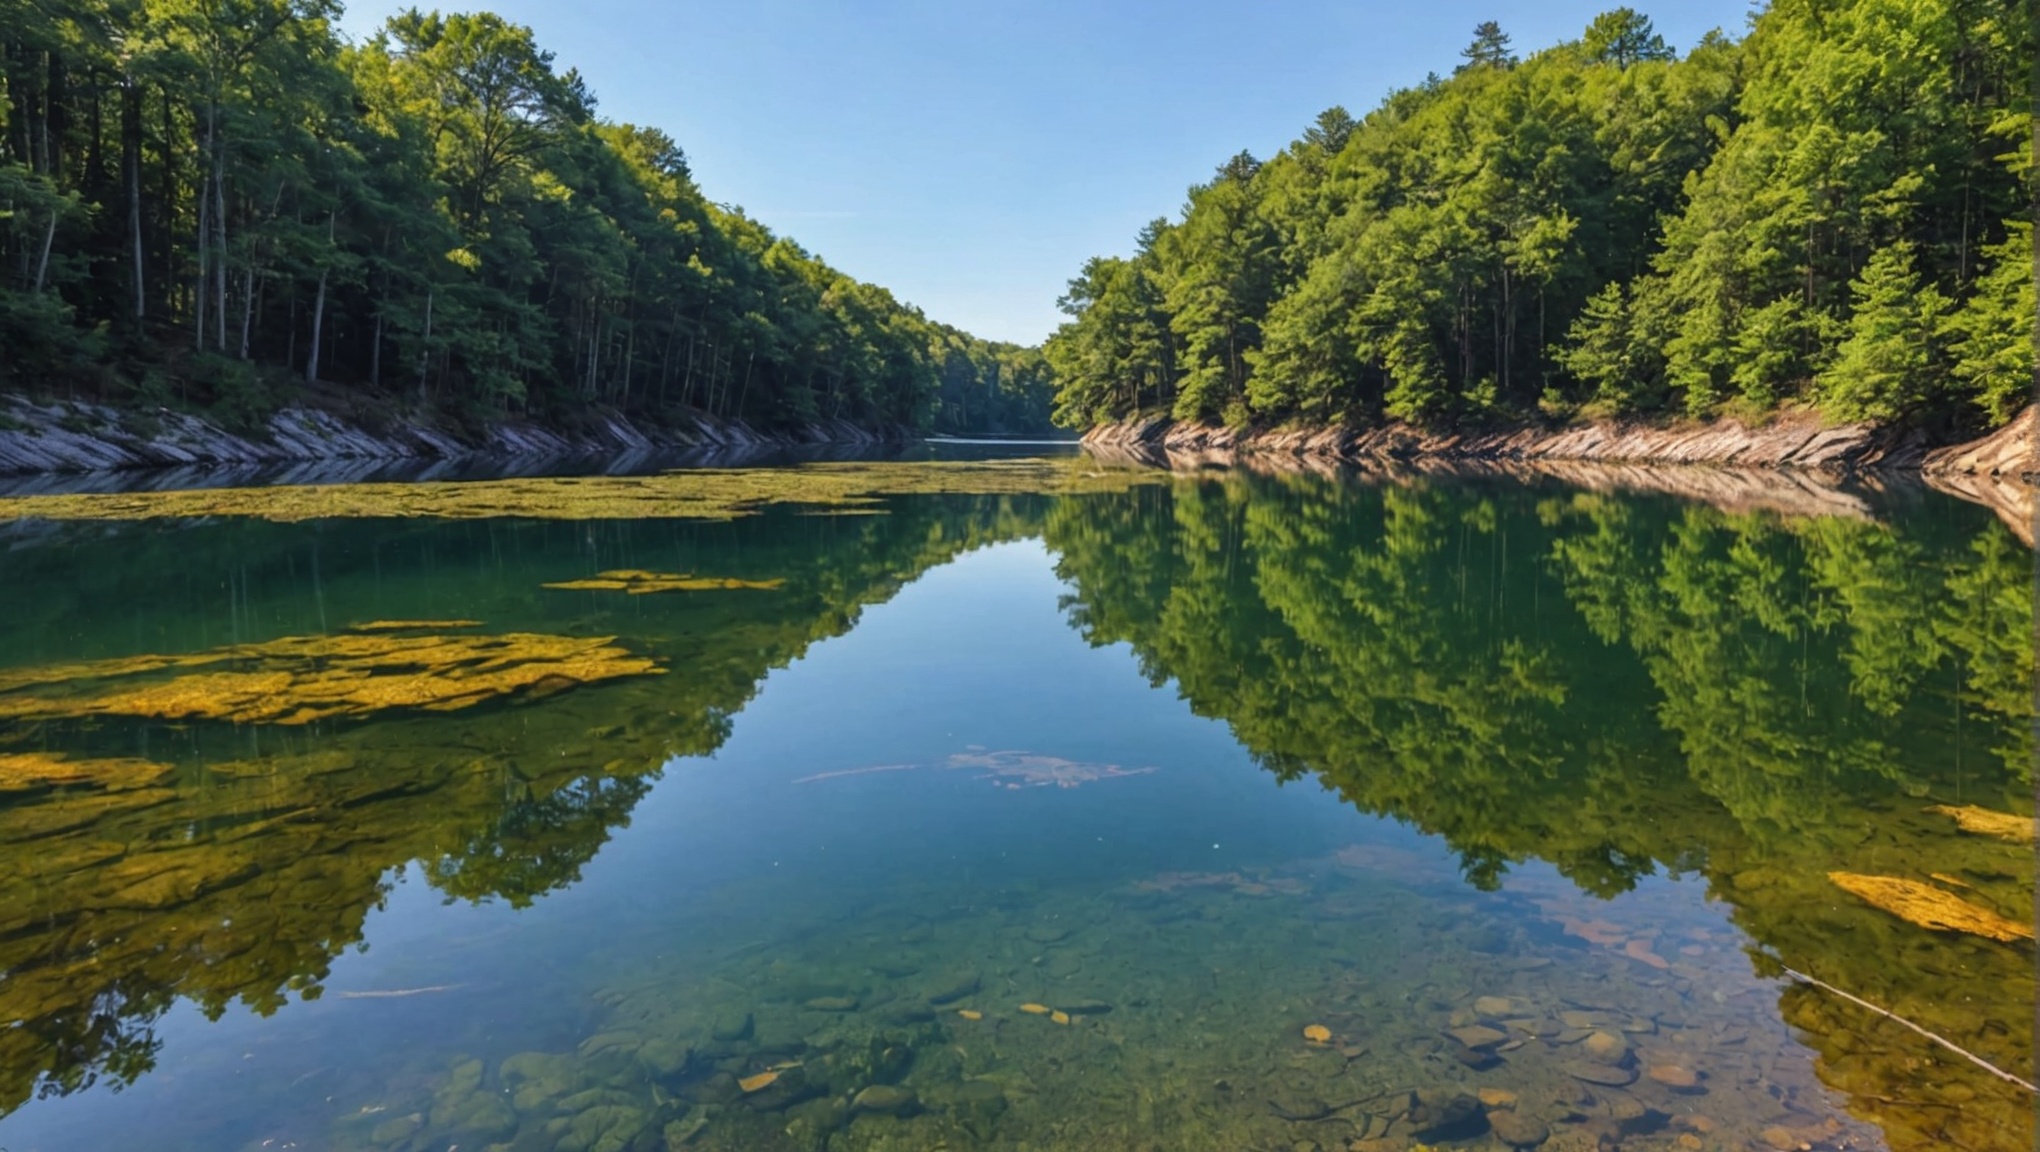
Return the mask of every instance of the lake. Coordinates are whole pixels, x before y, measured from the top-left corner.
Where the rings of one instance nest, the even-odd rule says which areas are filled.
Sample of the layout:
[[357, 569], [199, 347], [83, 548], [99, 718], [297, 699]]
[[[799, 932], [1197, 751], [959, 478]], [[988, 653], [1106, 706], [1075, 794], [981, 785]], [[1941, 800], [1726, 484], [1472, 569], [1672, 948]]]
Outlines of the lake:
[[669, 473], [0, 498], [0, 1149], [558, 1151], [1062, 1149], [2031, 1149], [2033, 1141], [2033, 635], [2033, 555], [1984, 508], [1898, 484], [1799, 509], [1510, 477], [1185, 474], [983, 451], [975, 458]]

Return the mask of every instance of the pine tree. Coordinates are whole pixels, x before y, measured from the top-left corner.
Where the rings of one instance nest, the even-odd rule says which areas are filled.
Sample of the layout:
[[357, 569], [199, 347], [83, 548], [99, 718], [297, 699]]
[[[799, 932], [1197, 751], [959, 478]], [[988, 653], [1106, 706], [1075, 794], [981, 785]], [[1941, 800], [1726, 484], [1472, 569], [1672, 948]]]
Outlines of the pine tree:
[[1950, 304], [1935, 288], [1922, 285], [1911, 244], [1896, 242], [1875, 251], [1850, 290], [1855, 305], [1848, 321], [1848, 334], [1834, 360], [1816, 379], [1824, 408], [1832, 415], [1849, 420], [1889, 421], [1914, 412], [1925, 402], [1937, 380], [1944, 374], [1941, 333]]

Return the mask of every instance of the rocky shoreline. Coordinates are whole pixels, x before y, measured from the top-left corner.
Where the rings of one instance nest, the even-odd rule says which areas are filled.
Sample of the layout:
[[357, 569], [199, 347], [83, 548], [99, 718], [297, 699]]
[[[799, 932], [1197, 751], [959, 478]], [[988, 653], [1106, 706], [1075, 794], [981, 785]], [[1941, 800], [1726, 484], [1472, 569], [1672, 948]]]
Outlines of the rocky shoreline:
[[1896, 431], [1867, 424], [1827, 426], [1806, 415], [1785, 416], [1755, 427], [1731, 419], [1684, 427], [1610, 421], [1549, 428], [1529, 427], [1469, 431], [1427, 430], [1397, 422], [1366, 429], [1289, 427], [1243, 430], [1155, 417], [1097, 426], [1084, 435], [1083, 444], [1193, 463], [1200, 457], [1251, 455], [1319, 456], [1357, 463], [1432, 460], [1507, 462], [1547, 460], [1660, 465], [1675, 464], [1838, 472], [1911, 471], [2033, 478], [2040, 470], [2034, 449], [2040, 420], [2030, 406], [2003, 429], [1972, 443], [1937, 447], [1916, 431]]
[[1548, 429], [1525, 428], [1463, 432], [1428, 431], [1397, 423], [1371, 429], [1279, 428], [1246, 431], [1153, 418], [1096, 426], [1081, 440], [1088, 452], [1103, 459], [1183, 469], [1228, 465], [1278, 471], [1352, 468], [1384, 474], [1436, 473], [1546, 477], [1589, 489], [1663, 493], [1735, 510], [1764, 509], [1790, 515], [1867, 515], [1863, 492], [1914, 481], [1991, 508], [2028, 547], [2035, 546], [2040, 481], [2040, 410], [2030, 406], [2004, 428], [1973, 442], [1936, 447], [1917, 433], [1900, 433], [1870, 425], [1824, 426], [1809, 417], [1785, 417], [1754, 428], [1730, 420], [1679, 428], [1608, 422]]
[[0, 396], [0, 477], [153, 468], [177, 469], [270, 466], [325, 462], [461, 461], [559, 458], [661, 452], [745, 453], [813, 445], [876, 446], [908, 438], [903, 429], [870, 430], [844, 421], [822, 421], [771, 432], [697, 412], [658, 426], [633, 420], [613, 411], [592, 411], [575, 428], [561, 429], [522, 420], [504, 420], [477, 432], [460, 433], [430, 421], [378, 413], [360, 414], [309, 404], [292, 405], [274, 413], [257, 433], [239, 434], [196, 416], [167, 409], [127, 410], [76, 401], [42, 402]]

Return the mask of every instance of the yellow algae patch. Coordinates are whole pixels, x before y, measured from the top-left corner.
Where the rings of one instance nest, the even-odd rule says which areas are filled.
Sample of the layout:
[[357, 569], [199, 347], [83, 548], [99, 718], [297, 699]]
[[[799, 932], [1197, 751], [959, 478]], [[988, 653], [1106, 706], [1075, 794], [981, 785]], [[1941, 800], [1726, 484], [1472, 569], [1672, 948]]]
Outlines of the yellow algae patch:
[[377, 620], [349, 625], [349, 630], [359, 632], [402, 631], [419, 630], [442, 631], [478, 627], [484, 622], [475, 620], [456, 619], [452, 620], [421, 620], [415, 621], [393, 620]]
[[597, 577], [569, 581], [544, 583], [543, 588], [561, 590], [621, 591], [631, 595], [675, 591], [736, 590], [747, 589], [770, 590], [782, 587], [784, 579], [746, 580], [732, 578], [696, 577], [689, 574], [669, 574], [638, 570], [611, 570], [599, 573]]
[[963, 1009], [958, 1009], [958, 1015], [964, 1019], [970, 1021], [979, 1021], [983, 1019], [983, 1013], [977, 1010]]
[[753, 1093], [769, 1086], [777, 1081], [780, 1076], [780, 1072], [775, 1070], [768, 1070], [749, 1077], [742, 1078], [738, 1082], [740, 1089], [746, 1093]]
[[169, 766], [146, 760], [132, 758], [71, 760], [61, 756], [38, 753], [0, 754], [0, 794], [69, 786], [90, 785], [111, 790], [134, 788], [150, 783], [172, 771]]
[[1936, 805], [1927, 810], [1954, 818], [1961, 830], [1992, 836], [2009, 841], [2031, 843], [2036, 840], [2036, 820], [2031, 817], [2024, 817], [1974, 806], [1960, 806]]
[[1046, 1005], [1030, 1002], [1019, 1005], [1019, 1010], [1024, 1013], [1034, 1015], [1049, 1015], [1053, 1010]]
[[568, 520], [619, 519], [729, 520], [779, 504], [831, 511], [877, 511], [884, 498], [920, 494], [1007, 495], [1123, 491], [1139, 485], [1168, 483], [1167, 471], [1103, 467], [1080, 458], [988, 461], [910, 461], [811, 464], [792, 468], [693, 469], [646, 476], [582, 476], [447, 482], [388, 482], [91, 494], [58, 494], [0, 498], [0, 522], [28, 519], [133, 521], [170, 518], [247, 517], [282, 522], [337, 518], [439, 517], [469, 519], [503, 517]]
[[1060, 1025], [1069, 1025], [1071, 1022], [1071, 1017], [1065, 1012], [1058, 1010], [1054, 1010], [1050, 1012], [1050, 1018], [1053, 1023]]
[[2034, 939], [2034, 931], [2029, 925], [2013, 921], [1926, 884], [1899, 878], [1831, 871], [1828, 878], [1842, 889], [1881, 909], [1917, 925], [1939, 931], [1958, 931], [2004, 942]]
[[[536, 697], [586, 683], [662, 671], [655, 662], [616, 645], [613, 637], [580, 638], [524, 632], [487, 636], [403, 636], [377, 632], [318, 637], [288, 637], [266, 642], [230, 646], [182, 656], [143, 656], [21, 670], [0, 676], [0, 720], [38, 721], [98, 716], [297, 725], [334, 717], [357, 717], [397, 708], [452, 711], [516, 693]], [[148, 675], [165, 670], [178, 673], [165, 679]]]
[[1317, 1044], [1325, 1044], [1331, 1040], [1332, 1034], [1329, 1028], [1320, 1024], [1313, 1024], [1303, 1028], [1303, 1036], [1309, 1042]]

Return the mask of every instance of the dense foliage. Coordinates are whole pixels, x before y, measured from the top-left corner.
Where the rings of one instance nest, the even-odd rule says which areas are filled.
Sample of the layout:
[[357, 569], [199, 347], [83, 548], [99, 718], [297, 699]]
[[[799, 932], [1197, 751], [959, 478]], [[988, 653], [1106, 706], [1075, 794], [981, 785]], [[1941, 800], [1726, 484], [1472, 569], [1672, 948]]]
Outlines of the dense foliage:
[[1760, 414], [1787, 403], [1810, 405], [1832, 418], [1995, 424], [2008, 419], [2034, 387], [2030, 79], [2034, 31], [2023, 5], [2003, 0], [1779, 0], [1761, 10], [1740, 42], [1712, 33], [1679, 58], [1634, 10], [1604, 13], [1578, 39], [1518, 60], [1497, 25], [1483, 24], [1455, 74], [1397, 92], [1361, 121], [1333, 107], [1298, 140], [1265, 164], [1242, 152], [1191, 192], [1179, 220], [1150, 223], [1130, 257], [1089, 260], [1060, 304], [1071, 317], [1048, 342], [1060, 422], [1074, 426], [1150, 411], [1229, 423], [1637, 413]]
[[679, 145], [658, 130], [602, 120], [580, 75], [559, 69], [527, 30], [492, 15], [402, 14], [359, 46], [334, 34], [338, 0], [0, 0], [0, 385], [209, 403], [228, 414], [259, 415], [286, 379], [321, 380], [454, 411], [556, 413], [596, 403], [651, 413], [685, 408], [772, 425], [824, 418], [958, 430], [1045, 426], [1047, 372], [1037, 351], [973, 339], [846, 275], [734, 209], [711, 203], [696, 185]]

